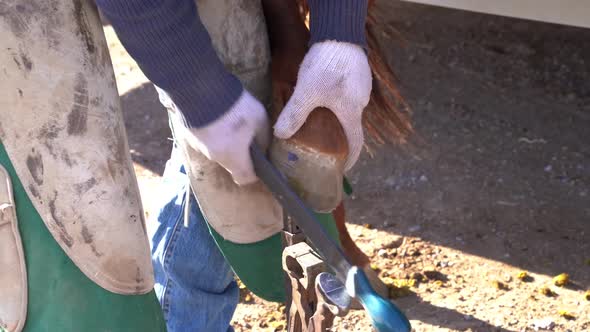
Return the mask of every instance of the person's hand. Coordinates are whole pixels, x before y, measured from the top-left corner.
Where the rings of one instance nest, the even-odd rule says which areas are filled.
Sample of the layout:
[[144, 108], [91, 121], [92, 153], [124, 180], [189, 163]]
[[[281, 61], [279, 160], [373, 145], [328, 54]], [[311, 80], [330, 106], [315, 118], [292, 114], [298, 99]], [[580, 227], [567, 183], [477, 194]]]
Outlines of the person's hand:
[[362, 113], [369, 101], [372, 85], [372, 78], [371, 71], [366, 54], [362, 47], [350, 43], [331, 41], [325, 41], [314, 44], [307, 53], [299, 69], [297, 83], [293, 93], [274, 126], [274, 136], [285, 140], [295, 134], [302, 126], [310, 113], [317, 107], [326, 107], [335, 113], [345, 132], [348, 141], [349, 153], [345, 168], [350, 169], [356, 162], [362, 149], [364, 141], [362, 125]]
[[250, 154], [250, 146], [254, 139], [263, 148], [267, 148], [270, 138], [270, 129], [265, 108], [259, 101], [248, 92], [244, 90], [240, 97], [226, 113], [212, 123], [200, 128], [189, 128], [188, 142], [194, 148], [200, 151], [209, 159], [218, 163], [231, 173], [233, 180], [239, 185], [246, 185], [257, 181]]

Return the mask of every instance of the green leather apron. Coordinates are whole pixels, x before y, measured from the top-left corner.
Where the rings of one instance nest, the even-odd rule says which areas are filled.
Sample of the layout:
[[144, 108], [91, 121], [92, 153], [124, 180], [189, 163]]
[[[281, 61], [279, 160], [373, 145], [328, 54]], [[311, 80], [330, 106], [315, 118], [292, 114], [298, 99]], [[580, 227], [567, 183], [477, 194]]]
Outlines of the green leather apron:
[[9, 172], [12, 182], [17, 215], [25, 255], [28, 277], [28, 313], [26, 323], [23, 331], [27, 332], [70, 331], [99, 332], [133, 331], [154, 332], [166, 331], [165, 323], [159, 304], [153, 291], [144, 295], [118, 295], [101, 288], [85, 276], [72, 262], [54, 240], [27, 195], [19, 180], [2, 144], [0, 144], [0, 162]]

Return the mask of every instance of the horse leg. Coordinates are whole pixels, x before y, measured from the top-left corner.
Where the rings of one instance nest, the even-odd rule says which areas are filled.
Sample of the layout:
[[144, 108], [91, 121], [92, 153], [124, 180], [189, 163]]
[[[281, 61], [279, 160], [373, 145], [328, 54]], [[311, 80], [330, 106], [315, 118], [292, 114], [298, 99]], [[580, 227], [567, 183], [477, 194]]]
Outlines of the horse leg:
[[[300, 15], [297, 0], [262, 0], [268, 31], [272, 57], [271, 68], [275, 109], [272, 115], [275, 119], [292, 93], [297, 80], [297, 72], [306, 52], [310, 33]], [[296, 145], [303, 146], [317, 153], [331, 156], [343, 163], [348, 153], [348, 149], [344, 133], [333, 113], [326, 109], [320, 109], [313, 111], [303, 127], [290, 141]], [[364, 268], [369, 266], [369, 259], [356, 245], [350, 236], [345, 224], [345, 209], [340, 199], [330, 210], [334, 209], [333, 213], [339, 233], [339, 237], [343, 250], [353, 264]]]
[[339, 239], [342, 246], [346, 254], [353, 264], [359, 266], [364, 267], [370, 265], [370, 261], [363, 251], [359, 248], [351, 237], [345, 224], [345, 210], [344, 205], [342, 202], [333, 212], [333, 214], [339, 234]]

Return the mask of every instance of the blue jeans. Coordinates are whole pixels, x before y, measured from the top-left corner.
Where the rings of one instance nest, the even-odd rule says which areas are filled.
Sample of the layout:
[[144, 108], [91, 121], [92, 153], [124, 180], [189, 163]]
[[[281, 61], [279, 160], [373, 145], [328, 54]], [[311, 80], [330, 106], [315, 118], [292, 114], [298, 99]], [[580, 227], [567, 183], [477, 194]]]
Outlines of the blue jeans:
[[239, 290], [233, 276], [233, 272], [217, 247], [209, 231], [203, 216], [192, 193], [190, 193], [189, 226], [184, 227], [184, 214], [189, 180], [182, 165], [183, 158], [179, 149], [174, 148], [170, 159], [166, 165], [162, 186], [158, 193], [160, 197], [157, 215], [150, 218], [146, 224], [151, 247], [156, 282], [155, 290], [163, 311], [169, 332], [201, 331], [210, 332], [220, 332], [233, 331], [230, 323], [239, 299]]

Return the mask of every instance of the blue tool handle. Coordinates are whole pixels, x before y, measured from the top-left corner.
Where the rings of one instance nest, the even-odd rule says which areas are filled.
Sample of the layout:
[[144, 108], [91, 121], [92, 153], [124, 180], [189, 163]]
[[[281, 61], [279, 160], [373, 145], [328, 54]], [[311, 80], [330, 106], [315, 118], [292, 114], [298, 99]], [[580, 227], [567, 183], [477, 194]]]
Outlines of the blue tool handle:
[[349, 295], [359, 300], [371, 318], [376, 329], [380, 332], [407, 332], [411, 331], [410, 323], [400, 310], [391, 302], [379, 296], [372, 288], [364, 272], [351, 264], [337, 245], [327, 234], [312, 212], [304, 203], [291, 189], [279, 171], [268, 161], [260, 148], [253, 144], [250, 148], [255, 171], [258, 176], [267, 186], [287, 212], [293, 217], [304, 233], [316, 248], [326, 263], [335, 273], [338, 279], [344, 282]]
[[399, 308], [390, 301], [379, 296], [373, 289], [370, 284], [368, 279], [363, 271], [355, 266], [351, 270], [347, 279], [352, 279], [352, 284], [347, 280], [347, 289], [353, 287], [354, 296], [361, 304], [369, 315], [376, 330], [380, 332], [411, 332], [411, 325], [409, 321]]

